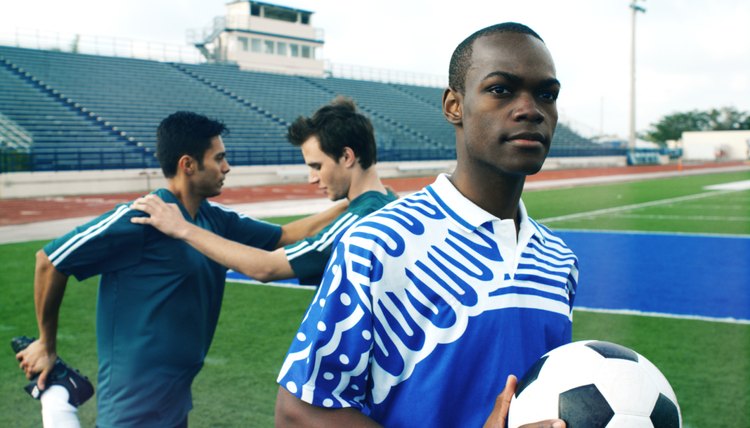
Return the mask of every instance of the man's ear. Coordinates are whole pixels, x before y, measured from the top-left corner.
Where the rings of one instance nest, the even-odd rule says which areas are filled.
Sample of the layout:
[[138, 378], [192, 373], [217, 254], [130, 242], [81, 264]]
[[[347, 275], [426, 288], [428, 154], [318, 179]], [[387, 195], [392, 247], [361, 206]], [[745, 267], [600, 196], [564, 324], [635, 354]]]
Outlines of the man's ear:
[[197, 167], [197, 162], [191, 156], [187, 155], [182, 155], [178, 161], [178, 171], [182, 171], [185, 175], [189, 176], [194, 173]]
[[341, 158], [345, 167], [350, 167], [357, 163], [357, 159], [353, 149], [347, 146], [345, 146], [343, 150], [343, 152]]
[[462, 126], [462, 95], [451, 88], [446, 88], [443, 94], [442, 101], [443, 113], [447, 121], [452, 124], [458, 126]]

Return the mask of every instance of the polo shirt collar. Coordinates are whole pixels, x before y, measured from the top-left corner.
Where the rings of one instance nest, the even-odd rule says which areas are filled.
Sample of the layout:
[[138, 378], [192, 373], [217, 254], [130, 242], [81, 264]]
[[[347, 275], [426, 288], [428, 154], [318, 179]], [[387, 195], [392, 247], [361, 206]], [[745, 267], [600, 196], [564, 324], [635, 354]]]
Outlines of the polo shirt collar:
[[[435, 182], [427, 186], [427, 190], [435, 199], [442, 209], [453, 222], [468, 232], [472, 232], [488, 222], [498, 221], [502, 220], [478, 206], [460, 193], [449, 179], [447, 174], [442, 173], [438, 176]], [[520, 228], [519, 237], [524, 235], [537, 236], [541, 239], [544, 239], [537, 225], [529, 218], [523, 201], [519, 199], [519, 208]]]

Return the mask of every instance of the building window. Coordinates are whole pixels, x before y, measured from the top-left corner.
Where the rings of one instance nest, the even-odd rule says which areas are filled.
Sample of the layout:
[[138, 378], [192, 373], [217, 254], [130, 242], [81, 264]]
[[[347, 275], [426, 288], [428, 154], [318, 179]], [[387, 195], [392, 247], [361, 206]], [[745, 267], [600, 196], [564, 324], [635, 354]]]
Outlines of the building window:
[[276, 49], [276, 53], [281, 56], [287, 56], [287, 43], [283, 42], [277, 42]]
[[301, 56], [305, 58], [311, 58], [311, 47], [306, 45], [302, 45], [301, 48]]
[[299, 45], [297, 44], [292, 43], [291, 45], [290, 43], [290, 53], [292, 57], [299, 57]]
[[264, 40], [264, 53], [269, 54], [273, 54], [274, 52], [274, 45], [275, 45], [274, 41], [266, 40]]
[[251, 51], [255, 53], [259, 53], [262, 52], [262, 40], [257, 38], [252, 38], [251, 41]]
[[244, 51], [248, 51], [248, 39], [245, 37], [239, 37], [238, 39], [240, 43], [241, 49]]
[[287, 9], [285, 8], [275, 7], [271, 5], [266, 5], [264, 8], [264, 17], [270, 19], [284, 21], [293, 23], [298, 21], [298, 14], [296, 11]]
[[251, 12], [251, 16], [260, 16], [261, 9], [260, 5], [253, 3], [250, 4]]

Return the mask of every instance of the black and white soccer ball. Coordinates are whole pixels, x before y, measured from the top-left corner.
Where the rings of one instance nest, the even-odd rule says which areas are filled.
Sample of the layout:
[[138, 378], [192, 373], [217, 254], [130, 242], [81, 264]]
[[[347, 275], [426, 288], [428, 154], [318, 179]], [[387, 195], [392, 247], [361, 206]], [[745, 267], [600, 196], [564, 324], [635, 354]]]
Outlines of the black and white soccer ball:
[[579, 341], [564, 345], [547, 353], [533, 365], [519, 382], [511, 402], [508, 419], [508, 427], [515, 428], [521, 425], [548, 419], [563, 419], [569, 428], [622, 427], [635, 428], [646, 427], [663, 428], [682, 427], [682, 418], [676, 397], [668, 381], [656, 366], [632, 349], [606, 341]]

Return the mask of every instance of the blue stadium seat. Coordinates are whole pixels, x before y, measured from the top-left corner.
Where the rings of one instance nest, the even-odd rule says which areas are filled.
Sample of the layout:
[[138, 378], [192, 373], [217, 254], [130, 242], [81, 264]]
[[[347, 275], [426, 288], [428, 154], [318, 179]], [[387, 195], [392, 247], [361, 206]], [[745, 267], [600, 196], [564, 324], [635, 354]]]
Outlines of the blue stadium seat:
[[[442, 88], [394, 84], [336, 78], [317, 78], [245, 71], [234, 65], [200, 64], [181, 64], [0, 46], [0, 111], [32, 135], [32, 168], [40, 170], [73, 169], [99, 168], [137, 168], [158, 166], [153, 154], [155, 147], [155, 129], [162, 118], [178, 110], [190, 110], [223, 120], [231, 131], [225, 139], [230, 162], [239, 165], [257, 165], [301, 163], [300, 151], [287, 142], [285, 136], [288, 125], [301, 115], [308, 115], [338, 95], [351, 97], [374, 124], [381, 161], [452, 159], [456, 156], [453, 128], [443, 119], [441, 103]], [[550, 156], [601, 154], [601, 147], [576, 134], [563, 125], [558, 125]]]

